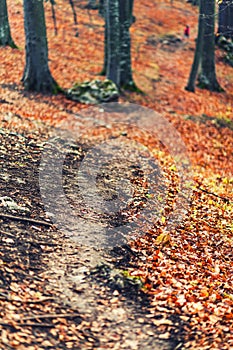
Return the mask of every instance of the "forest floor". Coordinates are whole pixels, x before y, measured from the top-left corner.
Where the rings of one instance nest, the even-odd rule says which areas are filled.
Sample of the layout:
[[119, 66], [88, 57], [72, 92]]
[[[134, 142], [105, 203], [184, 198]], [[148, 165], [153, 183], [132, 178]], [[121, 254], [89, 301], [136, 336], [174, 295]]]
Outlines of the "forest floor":
[[[182, 349], [232, 349], [233, 343], [232, 189], [233, 102], [233, 70], [223, 62], [224, 52], [216, 49], [217, 77], [225, 92], [217, 93], [196, 89], [195, 94], [184, 91], [194, 54], [198, 15], [197, 9], [184, 1], [159, 1], [155, 4], [148, 0], [135, 2], [136, 21], [132, 28], [132, 62], [135, 82], [145, 94], [127, 93], [120, 98], [121, 103], [141, 105], [157, 112], [161, 119], [167, 119], [180, 134], [192, 164], [192, 191], [187, 213], [176, 228], [166, 231], [167, 217], [173, 210], [179, 183], [175, 165], [168, 152], [153, 136], [153, 120], [149, 132], [128, 126], [110, 125], [102, 110], [67, 100], [64, 95], [48, 96], [25, 92], [20, 83], [24, 66], [23, 2], [10, 0], [8, 6], [12, 35], [19, 49], [1, 48], [0, 87], [1, 94], [0, 117], [1, 192], [0, 203], [0, 333], [0, 349]], [[72, 12], [67, 3], [60, 0], [56, 2], [58, 34], [54, 34], [50, 3], [45, 3], [51, 72], [61, 87], [69, 89], [74, 83], [98, 78], [103, 62], [103, 21], [96, 12], [83, 9], [85, 1], [75, 1], [79, 24], [73, 25]], [[122, 215], [100, 215], [91, 209], [91, 189], [86, 189], [87, 203], [83, 203], [78, 190], [77, 168], [93, 146], [110, 138], [121, 153], [104, 169], [111, 184], [100, 178], [98, 189], [109, 200], [118, 185], [119, 175], [125, 178], [130, 188], [123, 186], [123, 200], [127, 199], [132, 186], [134, 190], [133, 200]], [[46, 149], [46, 141], [50, 138], [50, 147], [61, 130], [67, 130], [67, 136], [77, 134], [77, 143], [69, 147], [63, 169], [63, 183], [69, 203], [76, 210], [74, 216], [69, 215], [54, 188], [55, 211], [63, 212], [69, 227], [61, 230], [53, 225], [54, 213], [44, 212], [43, 186], [47, 186], [46, 179], [41, 183], [41, 162], [49, 160], [51, 148]], [[152, 224], [149, 229], [143, 226], [123, 244], [108, 244], [104, 247], [102, 233], [108, 223], [114, 229], [137, 217], [141, 210]], [[153, 160], [163, 171], [161, 178], [167, 186], [166, 194], [162, 193], [163, 187], [155, 187], [156, 195], [165, 201], [163, 216], [155, 220], [156, 214], [149, 206], [154, 203], [145, 174], [151, 171], [150, 165], [143, 164], [146, 159]], [[189, 40], [182, 38], [185, 24], [190, 24], [191, 34]], [[79, 223], [83, 232], [77, 234]], [[120, 111], [115, 120], [122, 118]], [[141, 159], [141, 168], [136, 162]], [[86, 221], [79, 221], [83, 216]]]

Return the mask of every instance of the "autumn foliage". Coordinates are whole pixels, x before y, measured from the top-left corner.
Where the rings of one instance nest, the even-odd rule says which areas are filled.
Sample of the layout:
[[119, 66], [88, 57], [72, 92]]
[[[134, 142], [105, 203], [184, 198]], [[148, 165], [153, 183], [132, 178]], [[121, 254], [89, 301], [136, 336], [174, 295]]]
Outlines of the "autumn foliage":
[[[150, 297], [150, 310], [152, 315], [165, 309], [169, 316], [177, 314], [184, 323], [185, 335], [185, 348], [195, 349], [231, 349], [233, 345], [233, 286], [232, 282], [233, 270], [232, 256], [233, 228], [232, 222], [233, 156], [232, 152], [233, 136], [233, 70], [223, 62], [223, 51], [216, 49], [216, 68], [218, 80], [226, 92], [216, 93], [197, 88], [195, 94], [185, 90], [193, 58], [197, 31], [198, 9], [183, 1], [158, 1], [142, 0], [135, 2], [135, 10], [136, 22], [131, 26], [132, 42], [132, 62], [134, 82], [145, 93], [128, 93], [121, 96], [120, 102], [127, 101], [148, 107], [160, 113], [171, 122], [179, 132], [186, 145], [192, 163], [193, 179], [193, 191], [188, 214], [176, 230], [164, 233], [166, 219], [156, 223], [153, 229], [144, 233], [136, 240], [130, 243], [132, 248], [141, 259], [135, 259], [132, 267], [128, 267], [131, 275], [139, 275], [144, 284], [144, 291]], [[58, 34], [54, 34], [52, 15], [49, 2], [45, 3], [49, 49], [49, 65], [53, 76], [61, 88], [69, 88], [76, 82], [95, 79], [103, 67], [104, 37], [103, 19], [95, 11], [82, 8], [85, 2], [76, 1], [78, 17], [78, 25], [73, 24], [72, 13], [68, 2], [57, 0], [56, 7]], [[22, 1], [8, 0], [8, 7], [12, 36], [19, 49], [1, 48], [0, 86], [1, 96], [1, 119], [7, 114], [17, 114], [26, 120], [40, 120], [49, 125], [58, 126], [71, 116], [85, 110], [87, 106], [67, 100], [63, 94], [48, 96], [25, 92], [20, 82], [23, 74], [24, 62], [24, 41]], [[174, 325], [158, 325], [164, 333], [175, 334]], [[17, 130], [15, 119], [8, 118], [7, 128]], [[190, 27], [190, 38], [183, 39], [183, 32], [187, 23]], [[180, 39], [175, 45], [168, 40], [172, 35]], [[172, 177], [169, 160], [163, 164]], [[145, 139], [145, 145], [154, 149], [150, 139]], [[101, 137], [101, 127], [93, 137]], [[144, 138], [137, 134], [134, 138]]]

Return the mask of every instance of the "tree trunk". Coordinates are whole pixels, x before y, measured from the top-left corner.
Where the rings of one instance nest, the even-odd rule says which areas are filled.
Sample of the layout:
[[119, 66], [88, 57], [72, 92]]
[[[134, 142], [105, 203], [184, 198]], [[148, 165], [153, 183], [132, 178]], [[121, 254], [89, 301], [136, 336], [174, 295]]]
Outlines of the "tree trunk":
[[16, 45], [15, 45], [11, 36], [10, 28], [9, 23], [8, 16], [7, 5], [6, 0], [0, 0], [0, 45], [3, 46], [9, 46], [13, 48], [16, 48]]
[[107, 37], [107, 45], [108, 43], [107, 52], [107, 56], [108, 60], [107, 65], [107, 78], [111, 80], [119, 87], [120, 83], [120, 71], [119, 67], [120, 57], [120, 36], [119, 13], [119, 0], [106, 0], [106, 13]]
[[196, 78], [198, 73], [198, 69], [200, 64], [202, 53], [203, 42], [204, 24], [203, 9], [204, 1], [206, 0], [200, 0], [199, 9], [199, 14], [198, 31], [198, 35], [196, 43], [196, 47], [195, 52], [194, 59], [191, 70], [188, 83], [186, 87], [185, 88], [186, 90], [191, 92], [195, 92], [195, 86]]
[[203, 45], [202, 56], [201, 69], [201, 73], [199, 77], [199, 82], [198, 87], [207, 89], [211, 91], [216, 91], [218, 92], [223, 91], [220, 86], [218, 82], [216, 77], [215, 64], [215, 34], [214, 30], [215, 18], [215, 0], [205, 0], [203, 8], [204, 10], [203, 14], [204, 18], [204, 28]]
[[102, 71], [101, 70], [100, 75], [106, 75], [107, 71], [108, 57], [108, 32], [106, 14], [106, 1], [108, 0], [100, 0], [99, 3], [99, 16], [100, 16], [105, 19], [104, 32], [104, 63]]
[[227, 33], [227, 37], [232, 39], [233, 41], [233, 1], [231, 0], [229, 0], [228, 13], [228, 24]]
[[229, 38], [233, 39], [233, 1], [231, 0], [221, 0], [223, 1], [219, 3], [218, 23], [218, 34], [221, 36], [223, 36], [229, 39]]
[[107, 68], [107, 78], [113, 81], [118, 87], [126, 90], [139, 91], [133, 81], [131, 63], [131, 49], [130, 26], [135, 20], [132, 14], [133, 10], [133, 0], [106, 0], [105, 23], [106, 28], [105, 45], [105, 58], [104, 69]]
[[104, 64], [103, 69], [101, 73], [101, 75], [106, 75], [108, 62], [108, 33], [107, 22], [105, 22], [104, 33]]
[[227, 0], [221, 0], [223, 1], [219, 3], [218, 21], [218, 33], [220, 36], [224, 36], [224, 33], [226, 33], [227, 21], [226, 10], [226, 6]]
[[100, 16], [104, 18], [105, 18], [105, 12], [106, 0], [99, 0], [99, 11], [98, 11]]
[[120, 86], [125, 89], [135, 86], [134, 85], [132, 74], [131, 61], [131, 46], [130, 27], [132, 23], [133, 0], [119, 0], [119, 8], [120, 30]]
[[28, 90], [45, 93], [56, 93], [59, 89], [57, 84], [54, 80], [50, 72], [48, 65], [48, 51], [46, 31], [45, 21], [43, 0], [24, 0], [24, 23], [26, 39], [26, 63], [22, 80], [24, 86], [26, 90]]

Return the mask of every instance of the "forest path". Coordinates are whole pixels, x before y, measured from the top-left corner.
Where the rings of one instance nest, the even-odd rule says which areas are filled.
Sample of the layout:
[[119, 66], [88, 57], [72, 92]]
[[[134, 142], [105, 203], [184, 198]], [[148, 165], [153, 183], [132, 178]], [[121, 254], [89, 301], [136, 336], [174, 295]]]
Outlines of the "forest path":
[[[84, 320], [83, 326], [98, 343], [97, 349], [141, 349], [152, 350], [161, 349], [163, 350], [174, 349], [174, 343], [169, 341], [166, 334], [159, 334], [156, 330], [156, 324], [161, 325], [165, 318], [161, 321], [153, 318], [153, 314], [139, 301], [136, 302], [133, 288], [130, 295], [126, 297], [116, 290], [114, 291], [107, 286], [107, 278], [105, 283], [98, 283], [95, 277], [90, 279], [90, 275], [91, 271], [99, 271], [104, 281], [103, 270], [98, 270], [97, 266], [108, 267], [112, 269], [112, 273], [117, 271], [111, 261], [113, 258], [102, 251], [85, 247], [76, 246], [68, 240], [62, 239], [62, 250], [59, 254], [55, 252], [49, 255], [48, 270], [50, 284], [59, 294], [61, 301], [70, 306], [79, 313]], [[83, 349], [89, 349], [91, 344], [83, 344]]]
[[[35, 298], [27, 307], [14, 308], [10, 299], [5, 301], [6, 323], [13, 319], [19, 320], [44, 315], [50, 320], [50, 313], [57, 320], [54, 324], [46, 323], [51, 328], [51, 332], [44, 329], [39, 340], [29, 325], [20, 322], [17, 326], [18, 332], [6, 335], [5, 344], [13, 344], [26, 331], [31, 344], [36, 343], [39, 349], [47, 349], [48, 344], [64, 349], [72, 347], [74, 349], [146, 349], [150, 350], [163, 349], [174, 349], [177, 339], [172, 339], [170, 334], [165, 331], [166, 326], [179, 329], [179, 323], [172, 322], [164, 309], [159, 313], [149, 309], [145, 296], [138, 288], [133, 279], [128, 279], [127, 289], [124, 284], [127, 279], [122, 273], [128, 268], [128, 264], [131, 259], [131, 251], [120, 247], [120, 252], [114, 254], [112, 249], [97, 248], [90, 245], [80, 244], [79, 240], [73, 238], [69, 231], [56, 230], [54, 226], [48, 228], [39, 224], [27, 222], [26, 217], [42, 220], [45, 224], [49, 221], [45, 216], [38, 180], [38, 171], [45, 142], [52, 137], [55, 131], [45, 124], [34, 120], [23, 119], [18, 115], [1, 115], [1, 142], [2, 152], [6, 152], [1, 177], [1, 198], [5, 198], [2, 205], [3, 215], [1, 219], [1, 257], [9, 269], [12, 265], [11, 273], [15, 282], [4, 285], [4, 290], [13, 290], [13, 297], [19, 297], [25, 300]], [[59, 327], [67, 327], [65, 339], [57, 339], [53, 336]], [[70, 321], [65, 322], [60, 319], [61, 315], [78, 314], [78, 323]], [[27, 278], [18, 276], [15, 269], [17, 265], [26, 272]], [[6, 198], [11, 199], [17, 204], [14, 209], [7, 206]], [[4, 213], [23, 218], [16, 221], [4, 217]], [[86, 235], [92, 235], [95, 224], [91, 221]], [[41, 302], [38, 308], [36, 298], [48, 298], [53, 301]], [[20, 340], [20, 349], [26, 348], [23, 340]], [[69, 181], [70, 195], [73, 182]], [[12, 195], [12, 189], [17, 189], [17, 194]], [[7, 312], [8, 306], [13, 309], [11, 313]], [[37, 320], [40, 328], [44, 323]], [[160, 325], [160, 331], [156, 329]], [[32, 327], [37, 325], [33, 322]], [[164, 324], [164, 331], [161, 331]]]

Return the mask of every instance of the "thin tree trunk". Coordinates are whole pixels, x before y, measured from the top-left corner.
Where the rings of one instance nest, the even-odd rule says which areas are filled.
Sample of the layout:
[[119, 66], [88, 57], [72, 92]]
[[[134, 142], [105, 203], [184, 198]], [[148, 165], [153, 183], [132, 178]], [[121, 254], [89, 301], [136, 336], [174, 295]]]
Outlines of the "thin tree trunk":
[[3, 46], [9, 46], [13, 48], [14, 48], [18, 47], [15, 45], [13, 40], [11, 36], [10, 27], [8, 17], [7, 5], [6, 0], [0, 0], [0, 45]]
[[200, 0], [199, 7], [199, 14], [198, 31], [198, 35], [196, 43], [196, 47], [195, 52], [194, 59], [191, 70], [187, 86], [185, 88], [186, 90], [191, 92], [195, 92], [195, 84], [201, 59], [202, 53], [203, 42], [204, 24], [204, 18], [203, 9], [204, 1], [206, 0]]
[[121, 55], [120, 62], [120, 86], [125, 89], [135, 86], [134, 85], [132, 74], [131, 61], [131, 46], [130, 27], [132, 23], [133, 0], [119, 0], [119, 7], [120, 29], [120, 45], [121, 43], [120, 51]]
[[106, 1], [108, 0], [100, 0], [99, 3], [99, 16], [103, 17], [105, 22], [104, 27], [104, 62], [103, 67], [100, 73], [98, 74], [102, 75], [106, 75], [107, 70], [108, 54], [108, 41], [107, 43], [108, 37], [107, 21], [106, 16]]
[[108, 62], [108, 34], [107, 21], [105, 22], [104, 33], [104, 64], [103, 68], [102, 75], [106, 75]]
[[119, 66], [120, 58], [120, 36], [119, 13], [119, 0], [106, 0], [106, 13], [107, 35], [107, 42], [108, 46], [107, 51], [108, 49], [107, 55], [108, 59], [107, 66], [107, 78], [111, 80], [119, 87], [120, 81], [120, 70]]
[[24, 0], [24, 23], [26, 39], [26, 63], [22, 80], [25, 88], [27, 90], [35, 91], [45, 93], [49, 92], [52, 93], [56, 93], [59, 89], [57, 84], [54, 80], [50, 72], [48, 65], [48, 51], [46, 31], [45, 21], [43, 0]]
[[207, 89], [211, 91], [215, 91], [219, 92], [223, 91], [220, 86], [218, 82], [216, 77], [215, 62], [215, 33], [214, 29], [215, 25], [215, 0], [204, 0], [204, 30], [203, 45], [202, 56], [201, 69], [201, 73], [199, 77], [199, 87]]

